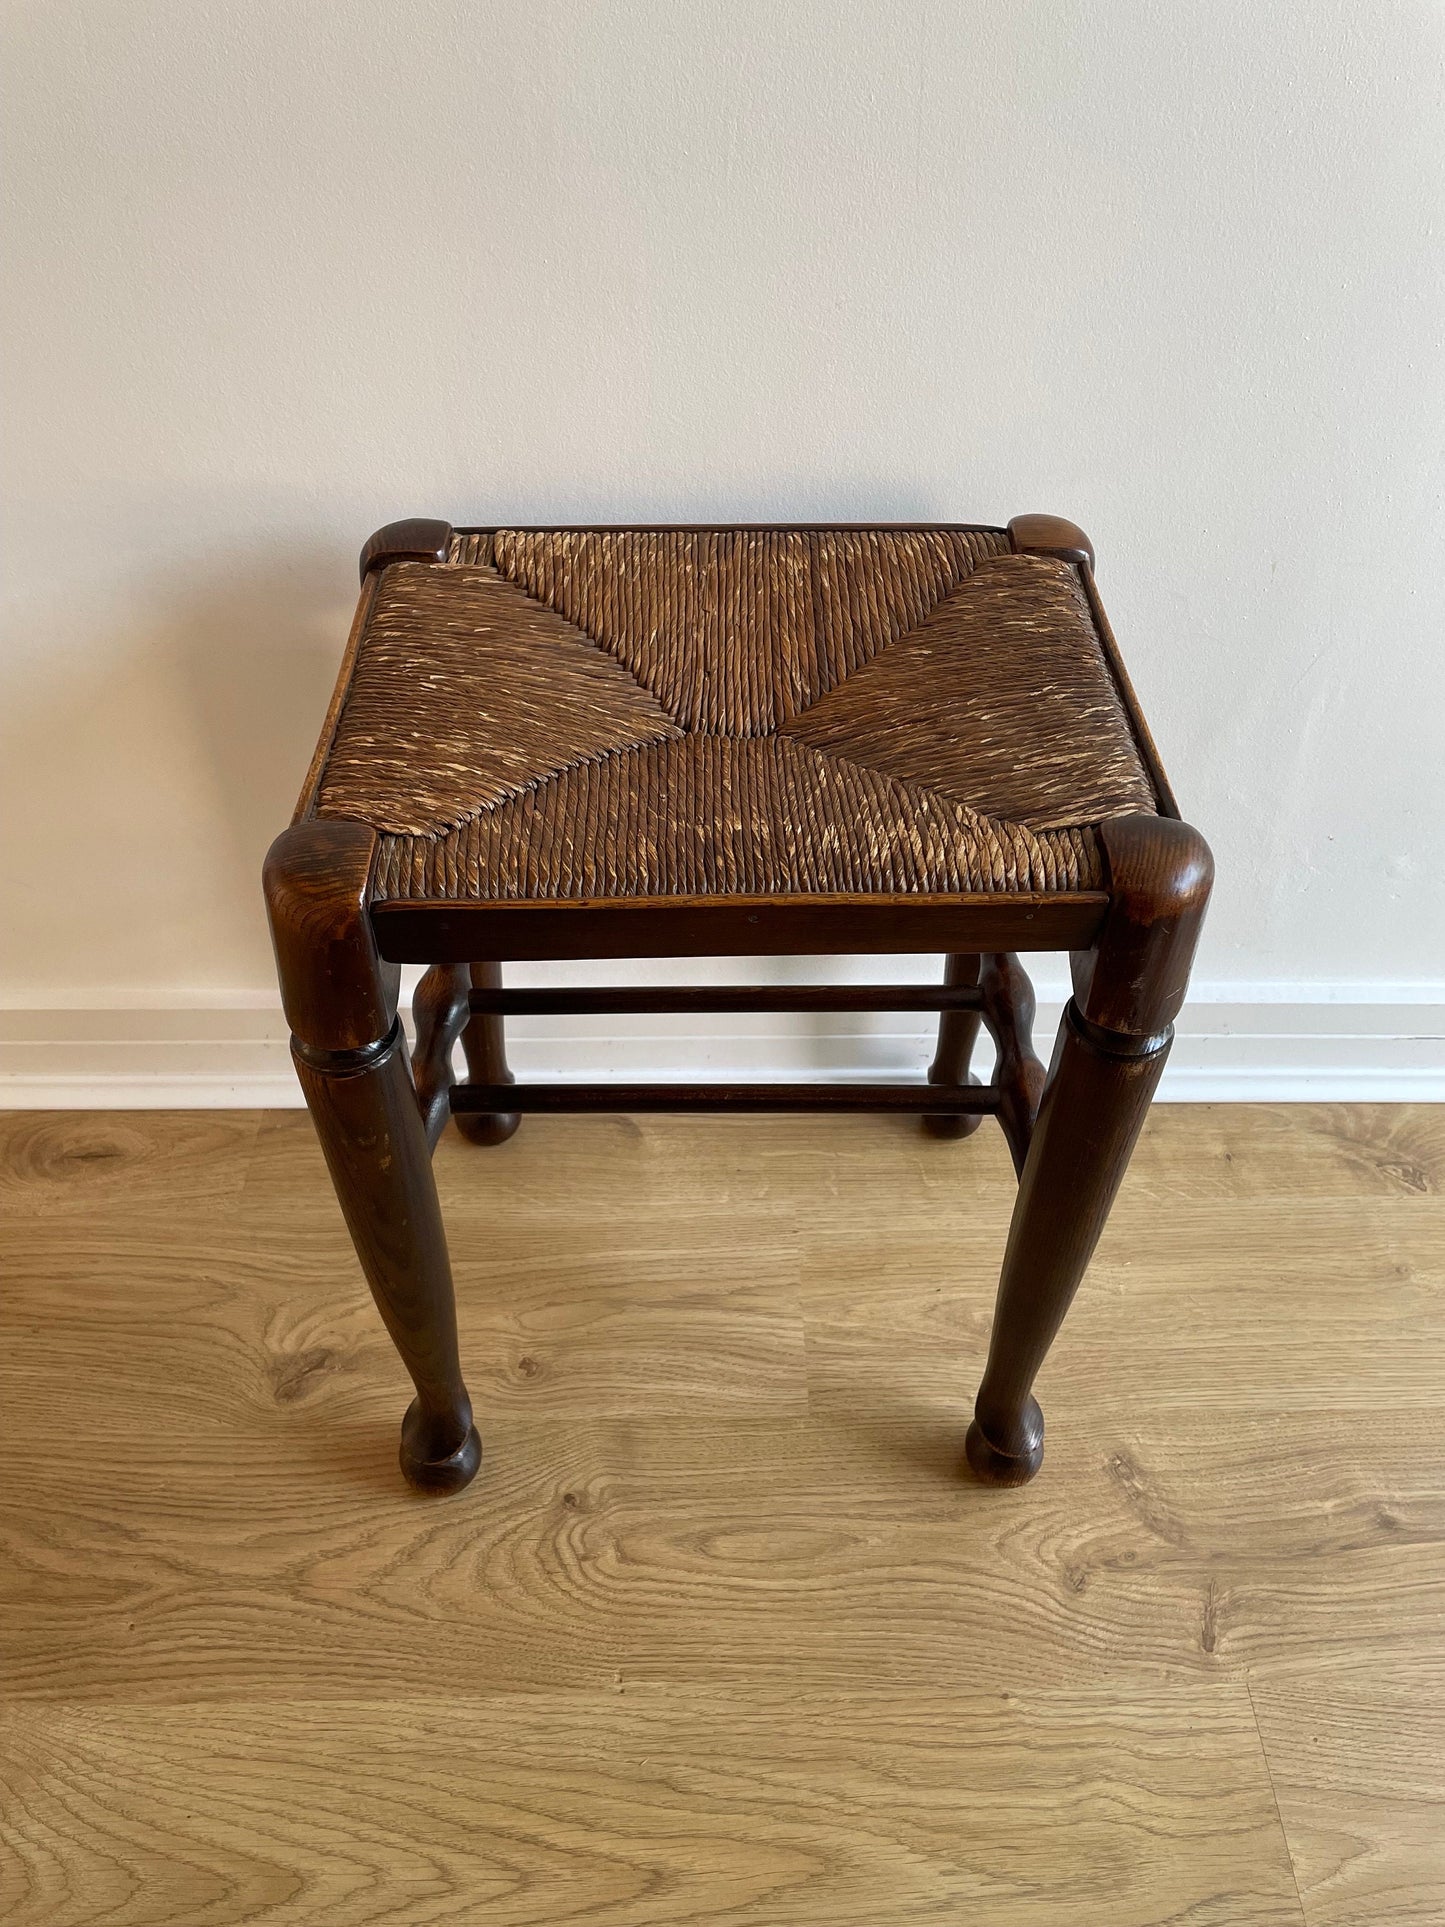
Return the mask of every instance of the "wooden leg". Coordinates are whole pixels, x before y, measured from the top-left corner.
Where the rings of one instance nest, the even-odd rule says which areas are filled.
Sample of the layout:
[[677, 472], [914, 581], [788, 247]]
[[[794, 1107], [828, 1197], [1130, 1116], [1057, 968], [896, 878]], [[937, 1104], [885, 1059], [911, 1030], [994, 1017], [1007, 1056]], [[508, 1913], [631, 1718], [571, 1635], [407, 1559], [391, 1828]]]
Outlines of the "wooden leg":
[[469, 980], [466, 965], [436, 965], [427, 970], [417, 985], [412, 1004], [416, 1041], [412, 1056], [412, 1072], [429, 1148], [434, 1149], [450, 1115], [450, 1093], [455, 1080], [451, 1062], [453, 1049], [469, 1018], [468, 994]]
[[1208, 851], [1196, 832], [1170, 818], [1120, 818], [1100, 831], [1110, 866], [1111, 903], [1096, 950], [1074, 957], [1075, 996], [1065, 1013], [1023, 1167], [999, 1288], [990, 1351], [965, 1447], [976, 1474], [995, 1483], [1020, 1484], [1035, 1476], [1043, 1459], [1043, 1418], [1031, 1387], [1075, 1294], [1111, 1207], [1167, 1056], [1212, 875]]
[[282, 990], [298, 1074], [363, 1271], [417, 1394], [403, 1421], [400, 1459], [411, 1483], [434, 1493], [465, 1487], [479, 1468], [481, 1449], [459, 1363], [452, 1278], [425, 1130], [396, 1010], [397, 974], [378, 960], [364, 897], [375, 837], [364, 824], [316, 820], [294, 826], [271, 846], [265, 880]]
[[[506, 1062], [503, 1017], [479, 1012], [471, 1017], [462, 1032], [462, 1043], [470, 1082], [485, 1084], [510, 1084], [515, 1082]], [[479, 1113], [457, 1113], [457, 1127], [468, 1140], [479, 1145], [498, 1145], [514, 1135], [521, 1118], [517, 1113]], [[474, 963], [469, 970], [472, 987], [499, 991], [502, 985], [501, 966], [494, 962]]]
[[1035, 1010], [1034, 989], [1016, 954], [998, 953], [985, 956], [979, 981], [984, 995], [984, 1017], [998, 1052], [995, 1079], [1004, 1097], [998, 1118], [1011, 1151], [1016, 1173], [1021, 1177], [1044, 1086], [1046, 1070], [1033, 1051], [1032, 1032]]
[[[940, 1019], [936, 1052], [927, 1074], [927, 1082], [952, 1088], [979, 1081], [970, 1074], [969, 1066], [980, 1027], [981, 1015], [977, 1010], [945, 1011]], [[972, 1134], [982, 1122], [982, 1115], [924, 1114], [924, 1129], [938, 1138], [960, 1138]], [[979, 983], [982, 960], [978, 954], [948, 955], [945, 964], [945, 989], [974, 987]]]
[[375, 1053], [359, 1063], [340, 1061], [292, 1043], [298, 1073], [351, 1236], [380, 1313], [415, 1386], [416, 1396], [402, 1423], [401, 1465], [408, 1479], [425, 1490], [453, 1491], [468, 1483], [480, 1466], [481, 1449], [459, 1363], [452, 1276], [424, 1130], [399, 1022]]
[[1022, 1175], [999, 1287], [989, 1359], [966, 1444], [969, 1461], [978, 1473], [1001, 1483], [1021, 1483], [1035, 1475], [1043, 1458], [1043, 1418], [1030, 1388], [1080, 1282], [1120, 1182], [1169, 1049], [1166, 1041], [1144, 1056], [1114, 1055], [1104, 1038], [1087, 1034], [1072, 1003], [1066, 1013]]

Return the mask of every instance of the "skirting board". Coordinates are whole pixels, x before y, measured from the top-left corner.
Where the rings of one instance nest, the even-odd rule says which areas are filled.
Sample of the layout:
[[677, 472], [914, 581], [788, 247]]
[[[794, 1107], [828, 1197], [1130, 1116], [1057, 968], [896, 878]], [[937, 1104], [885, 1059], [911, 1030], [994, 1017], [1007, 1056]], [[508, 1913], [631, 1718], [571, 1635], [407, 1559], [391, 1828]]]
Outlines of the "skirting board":
[[[1445, 1101], [1445, 985], [1389, 986], [1370, 996], [1358, 984], [1283, 996], [1288, 986], [1251, 986], [1259, 995], [1205, 985], [1184, 1011], [1160, 1095], [1172, 1101]], [[18, 1007], [0, 1011], [0, 1108], [284, 1107], [299, 1104], [282, 1017], [273, 998], [248, 993], [233, 997], [82, 1008]], [[920, 1076], [931, 1052], [932, 1024], [922, 1017], [815, 1017], [514, 1020], [507, 1029], [513, 1071], [535, 1077], [859, 1079]], [[1041, 995], [1036, 1040], [1047, 1058], [1064, 986], [1050, 983]]]

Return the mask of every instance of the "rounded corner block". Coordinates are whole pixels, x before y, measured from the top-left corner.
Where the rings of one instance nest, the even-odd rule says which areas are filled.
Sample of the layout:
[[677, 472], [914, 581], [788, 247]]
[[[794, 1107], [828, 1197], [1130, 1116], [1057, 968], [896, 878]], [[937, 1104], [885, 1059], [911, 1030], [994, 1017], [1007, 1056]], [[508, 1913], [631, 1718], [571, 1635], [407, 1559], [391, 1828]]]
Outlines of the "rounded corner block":
[[450, 523], [431, 518], [409, 518], [390, 523], [376, 531], [364, 545], [360, 553], [359, 572], [363, 583], [369, 573], [399, 559], [438, 562], [446, 559], [453, 532]]
[[1008, 531], [1015, 552], [1044, 555], [1093, 568], [1095, 559], [1094, 549], [1089, 537], [1072, 521], [1046, 514], [1026, 514], [1010, 519]]
[[380, 964], [367, 906], [368, 885], [377, 838], [370, 825], [343, 819], [309, 819], [294, 824], [273, 841], [263, 865], [263, 882], [286, 1017], [296, 1039], [314, 1049], [337, 1053], [367, 1048], [388, 1034], [394, 1014], [388, 1007], [388, 967]]
[[1209, 897], [1214, 873], [1213, 855], [1200, 831], [1179, 818], [1141, 814], [1119, 818], [1101, 825], [1101, 835], [1109, 865], [1111, 886], [1117, 894], [1125, 891], [1143, 899], [1154, 917], [1201, 915]]
[[1168, 1031], [1184, 1001], [1192, 958], [1211, 892], [1214, 870], [1212, 853], [1201, 833], [1176, 818], [1139, 814], [1103, 822], [1098, 831], [1107, 866], [1110, 904], [1093, 950], [1075, 959], [1075, 997], [1083, 1017], [1105, 1030], [1136, 1037]]

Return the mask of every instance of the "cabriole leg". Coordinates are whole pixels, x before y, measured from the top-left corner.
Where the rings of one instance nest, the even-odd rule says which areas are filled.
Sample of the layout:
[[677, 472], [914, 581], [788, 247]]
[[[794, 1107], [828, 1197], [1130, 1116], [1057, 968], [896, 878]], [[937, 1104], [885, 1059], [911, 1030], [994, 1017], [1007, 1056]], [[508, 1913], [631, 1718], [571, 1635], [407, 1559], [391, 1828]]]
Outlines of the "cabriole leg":
[[1195, 831], [1170, 818], [1131, 817], [1105, 824], [1100, 833], [1108, 862], [1111, 902], [1096, 949], [1074, 956], [1075, 995], [1065, 1013], [1023, 1168], [1001, 1276], [989, 1354], [967, 1440], [968, 1461], [980, 1477], [1002, 1484], [1024, 1483], [1038, 1471], [1043, 1455], [1043, 1416], [1032, 1394], [1034, 1379], [1060, 1326], [1098, 1240], [1165, 1064], [1213, 874], [1208, 849]]
[[364, 898], [375, 836], [360, 823], [322, 820], [297, 824], [277, 839], [266, 859], [265, 887], [296, 1068], [353, 1243], [377, 1305], [417, 1391], [403, 1421], [400, 1458], [403, 1472], [418, 1488], [445, 1493], [466, 1486], [479, 1468], [481, 1449], [459, 1363], [453, 1285], [425, 1130], [397, 1014], [397, 972], [378, 959]]

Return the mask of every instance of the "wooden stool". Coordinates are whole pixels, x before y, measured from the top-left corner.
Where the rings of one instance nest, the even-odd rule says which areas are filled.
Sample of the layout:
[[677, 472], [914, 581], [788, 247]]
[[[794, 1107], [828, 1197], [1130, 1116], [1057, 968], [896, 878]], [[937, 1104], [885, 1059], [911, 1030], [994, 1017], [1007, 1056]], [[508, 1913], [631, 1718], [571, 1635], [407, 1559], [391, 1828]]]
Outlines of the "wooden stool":
[[[474, 1143], [498, 1144], [533, 1110], [916, 1111], [936, 1133], [961, 1136], [997, 1115], [1021, 1179], [967, 1458], [982, 1478], [1018, 1484], [1039, 1470], [1044, 1420], [1030, 1389], [1094, 1248], [1167, 1056], [1212, 878], [1208, 847], [1179, 817], [1097, 600], [1089, 541], [1072, 523], [1036, 514], [997, 528], [963, 526], [465, 529], [420, 519], [384, 527], [362, 550], [362, 595], [335, 694], [295, 817], [267, 855], [265, 886], [296, 1067], [363, 1270], [417, 1392], [402, 1424], [401, 1467], [418, 1487], [452, 1492], [475, 1476], [482, 1453], [459, 1363], [449, 1258], [429, 1158], [450, 1113]], [[892, 1010], [941, 1012], [928, 1083], [845, 1086], [517, 1085], [506, 1068], [502, 1023], [509, 1013]], [[947, 952], [944, 986], [507, 991], [503, 960], [856, 952]], [[1047, 1076], [1031, 1048], [1032, 991], [1016, 951], [1068, 950], [1074, 987]], [[398, 1016], [399, 964], [428, 964], [415, 997], [416, 1049], [409, 1056]], [[982, 1021], [998, 1051], [992, 1082], [971, 1080], [968, 1062]], [[470, 1077], [457, 1085], [450, 1058], [459, 1039]]]

